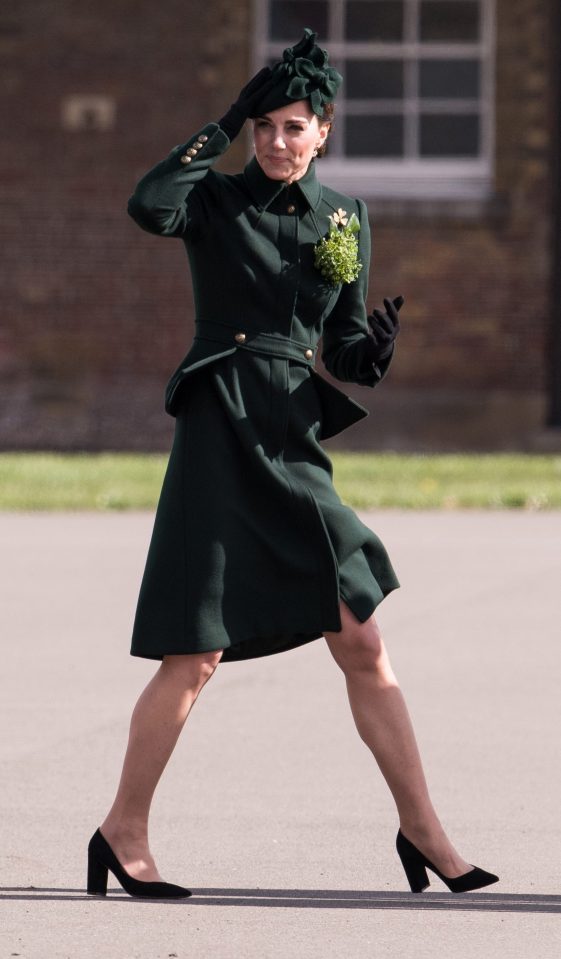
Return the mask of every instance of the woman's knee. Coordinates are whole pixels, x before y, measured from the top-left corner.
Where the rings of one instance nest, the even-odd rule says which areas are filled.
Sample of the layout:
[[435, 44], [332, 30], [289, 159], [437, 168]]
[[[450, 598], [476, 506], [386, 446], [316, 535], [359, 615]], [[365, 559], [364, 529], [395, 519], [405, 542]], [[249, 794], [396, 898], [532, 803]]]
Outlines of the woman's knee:
[[342, 628], [339, 632], [329, 632], [324, 635], [333, 656], [344, 673], [359, 672], [378, 672], [384, 669], [387, 663], [387, 656], [379, 627], [373, 616], [364, 622], [360, 622], [343, 602], [341, 608], [341, 616]]
[[219, 650], [203, 653], [171, 655], [164, 656], [161, 667], [162, 672], [186, 688], [190, 688], [200, 690], [211, 677], [219, 663], [224, 650]]

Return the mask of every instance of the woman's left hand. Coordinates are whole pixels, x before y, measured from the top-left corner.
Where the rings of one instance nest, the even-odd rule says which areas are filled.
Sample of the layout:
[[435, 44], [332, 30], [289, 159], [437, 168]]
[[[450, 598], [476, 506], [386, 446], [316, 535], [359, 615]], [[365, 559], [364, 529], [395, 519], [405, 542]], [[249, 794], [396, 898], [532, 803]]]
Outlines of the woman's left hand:
[[243, 88], [240, 92], [237, 99], [218, 123], [231, 141], [237, 136], [258, 102], [273, 85], [272, 72], [269, 67], [263, 67]]
[[379, 309], [373, 309], [372, 314], [366, 317], [371, 328], [375, 360], [383, 360], [391, 354], [395, 340], [400, 330], [399, 311], [404, 302], [404, 296], [399, 296], [394, 299], [384, 298], [383, 302], [386, 312]]

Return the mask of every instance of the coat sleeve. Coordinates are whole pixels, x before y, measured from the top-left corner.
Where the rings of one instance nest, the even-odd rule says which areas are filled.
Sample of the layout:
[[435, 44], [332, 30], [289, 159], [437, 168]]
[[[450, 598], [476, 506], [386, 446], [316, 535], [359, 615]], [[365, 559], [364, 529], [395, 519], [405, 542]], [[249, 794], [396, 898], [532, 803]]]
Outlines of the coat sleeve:
[[228, 148], [230, 141], [217, 123], [209, 123], [184, 143], [175, 147], [170, 154], [142, 177], [128, 203], [128, 212], [138, 225], [149, 232], [166, 237], [181, 237], [196, 218], [199, 206], [195, 187], [212, 174], [211, 166]]
[[324, 323], [322, 343], [322, 360], [328, 372], [341, 381], [353, 382], [373, 387], [382, 379], [389, 367], [394, 352], [386, 359], [378, 363], [372, 362], [372, 339], [367, 320], [366, 300], [368, 292], [368, 280], [371, 251], [370, 231], [366, 206], [362, 200], [357, 200], [360, 225], [359, 238], [359, 259], [362, 264], [362, 268], [358, 278], [352, 283], [343, 285], [340, 294], [332, 311]]

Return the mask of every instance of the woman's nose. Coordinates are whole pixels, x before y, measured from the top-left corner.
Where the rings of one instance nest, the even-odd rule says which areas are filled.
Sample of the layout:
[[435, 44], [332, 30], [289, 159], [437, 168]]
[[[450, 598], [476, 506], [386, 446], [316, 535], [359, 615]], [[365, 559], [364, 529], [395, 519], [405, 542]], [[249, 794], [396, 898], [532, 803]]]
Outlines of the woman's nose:
[[277, 148], [284, 149], [285, 147], [285, 143], [282, 134], [278, 133], [274, 135], [274, 146]]

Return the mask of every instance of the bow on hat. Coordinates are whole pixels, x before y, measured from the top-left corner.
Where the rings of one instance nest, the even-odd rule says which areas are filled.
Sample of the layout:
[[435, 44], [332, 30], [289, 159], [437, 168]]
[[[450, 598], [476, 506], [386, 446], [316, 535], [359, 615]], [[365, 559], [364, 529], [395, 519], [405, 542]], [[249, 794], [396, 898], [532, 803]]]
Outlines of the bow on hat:
[[252, 112], [253, 116], [261, 115], [294, 101], [308, 99], [314, 112], [323, 118], [325, 104], [333, 101], [342, 82], [342, 77], [334, 68], [328, 65], [328, 53], [315, 44], [317, 34], [309, 28], [305, 28], [303, 37], [295, 46], [285, 49], [282, 60], [274, 64], [271, 70], [272, 86]]

